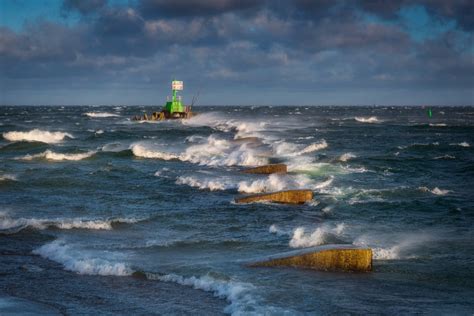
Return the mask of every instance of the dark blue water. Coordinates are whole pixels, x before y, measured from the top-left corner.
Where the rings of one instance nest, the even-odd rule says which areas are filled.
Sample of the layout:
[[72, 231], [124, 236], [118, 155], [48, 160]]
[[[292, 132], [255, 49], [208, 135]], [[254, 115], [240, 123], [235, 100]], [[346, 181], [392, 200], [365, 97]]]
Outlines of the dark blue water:
[[[148, 314], [193, 313], [274, 314], [381, 313], [472, 314], [474, 310], [474, 198], [474, 107], [435, 107], [431, 119], [422, 107], [199, 107], [200, 115], [187, 121], [135, 122], [128, 118], [146, 111], [157, 110], [145, 107], [1, 107], [0, 116], [0, 273], [0, 308], [20, 309], [27, 305], [40, 311], [73, 314]], [[263, 256], [323, 244], [353, 244], [372, 247], [374, 254], [374, 270], [369, 273], [333, 273], [285, 268], [248, 268], [246, 262]], [[274, 205], [269, 203], [235, 204], [232, 199], [240, 194], [304, 188], [315, 191], [314, 201], [301, 206]], [[275, 162], [287, 163], [290, 174], [265, 176], [241, 174], [243, 168]]]

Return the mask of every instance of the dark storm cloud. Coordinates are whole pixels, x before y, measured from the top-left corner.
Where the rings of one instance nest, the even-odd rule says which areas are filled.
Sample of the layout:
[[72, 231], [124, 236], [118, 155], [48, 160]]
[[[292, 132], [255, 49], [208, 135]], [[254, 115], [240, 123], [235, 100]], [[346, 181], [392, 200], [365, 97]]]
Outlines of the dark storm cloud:
[[250, 9], [256, 9], [263, 4], [263, 0], [177, 0], [173, 1], [161, 0], [139, 0], [138, 8], [141, 14], [146, 17], [161, 17], [168, 18], [198, 16], [208, 16], [220, 14], [228, 12], [242, 11]]
[[108, 0], [64, 0], [62, 9], [66, 13], [70, 11], [77, 11], [82, 14], [85, 15], [96, 12], [98, 10], [102, 8], [106, 5], [107, 1]]
[[[269, 86], [290, 89], [294, 87], [306, 91], [317, 89], [366, 89], [370, 88], [413, 89], [420, 87], [468, 87], [473, 85], [472, 33], [466, 32], [472, 22], [469, 16], [473, 6], [463, 1], [419, 1], [434, 18], [455, 20], [458, 27], [416, 43], [407, 29], [398, 23], [400, 9], [414, 3], [406, 1], [312, 1], [306, 0], [284, 1], [209, 0], [163, 1], [142, 0], [125, 5], [109, 4], [104, 1], [79, 1], [65, 0], [63, 8], [79, 12], [85, 18], [70, 26], [43, 20], [30, 22], [20, 33], [4, 27], [0, 29], [0, 62], [2, 83], [13, 87], [26, 86], [38, 78], [42, 78], [41, 85], [79, 85], [86, 88], [113, 84], [119, 87], [146, 87], [167, 74], [178, 74], [197, 85], [206, 80], [207, 84], [223, 89], [250, 85], [264, 89]], [[366, 19], [364, 13], [377, 16], [383, 21]]]

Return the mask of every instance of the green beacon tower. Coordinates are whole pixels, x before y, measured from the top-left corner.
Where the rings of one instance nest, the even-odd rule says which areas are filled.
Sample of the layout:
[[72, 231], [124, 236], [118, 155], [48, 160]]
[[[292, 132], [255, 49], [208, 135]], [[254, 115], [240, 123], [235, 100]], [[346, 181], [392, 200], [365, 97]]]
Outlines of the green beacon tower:
[[185, 108], [182, 103], [182, 97], [177, 95], [178, 91], [182, 91], [183, 89], [183, 81], [172, 80], [172, 94], [171, 101], [168, 99], [165, 105], [164, 111], [168, 112], [170, 116], [174, 116], [175, 113], [185, 113]]

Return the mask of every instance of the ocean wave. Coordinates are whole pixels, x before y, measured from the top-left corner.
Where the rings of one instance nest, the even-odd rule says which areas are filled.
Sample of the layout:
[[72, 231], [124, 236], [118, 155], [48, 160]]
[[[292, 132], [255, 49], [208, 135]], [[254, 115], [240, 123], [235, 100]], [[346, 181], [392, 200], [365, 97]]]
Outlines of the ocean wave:
[[230, 304], [225, 308], [224, 312], [234, 315], [258, 314], [283, 314], [287, 312], [275, 307], [269, 306], [265, 306], [258, 300], [258, 296], [254, 294], [256, 290], [255, 286], [249, 283], [232, 280], [220, 280], [208, 275], [197, 277], [193, 276], [189, 277], [185, 277], [175, 274], [169, 274], [163, 275], [146, 273], [147, 279], [156, 280], [164, 282], [171, 282], [212, 293], [217, 297], [227, 300]]
[[357, 117], [353, 118], [358, 122], [365, 123], [378, 123], [382, 122], [376, 116], [373, 116], [369, 117]]
[[332, 176], [322, 182], [316, 182], [307, 176], [302, 174], [296, 175], [286, 175], [272, 174], [264, 179], [260, 179], [252, 181], [242, 181], [238, 183], [237, 188], [239, 192], [246, 193], [257, 193], [278, 191], [292, 189], [307, 189], [318, 190], [328, 186], [334, 181]]
[[63, 241], [59, 240], [54, 241], [46, 244], [34, 250], [33, 253], [62, 264], [66, 270], [75, 272], [79, 274], [92, 275], [99, 275], [108, 276], [112, 275], [117, 276], [130, 276], [134, 271], [124, 263], [120, 262], [113, 262], [103, 259], [89, 257], [84, 253], [79, 250], [74, 249]]
[[345, 153], [341, 155], [338, 159], [339, 161], [346, 162], [351, 159], [354, 158], [358, 157], [357, 156], [351, 153]]
[[75, 138], [71, 134], [63, 132], [54, 132], [44, 131], [36, 129], [26, 132], [14, 131], [3, 133], [3, 137], [8, 140], [13, 142], [18, 141], [36, 142], [51, 143], [59, 143], [67, 137], [70, 138]]
[[215, 166], [232, 166], [236, 165], [245, 166], [253, 166], [262, 165], [268, 163], [268, 159], [261, 156], [257, 150], [250, 148], [245, 144], [237, 145], [224, 139], [220, 139], [213, 135], [206, 139], [204, 143], [196, 144], [190, 146], [180, 153], [172, 153], [152, 148], [144, 144], [132, 144], [131, 148], [134, 155], [140, 157], [161, 159], [166, 160], [177, 159], [184, 161], [202, 165]]
[[391, 260], [412, 259], [417, 257], [417, 251], [425, 245], [423, 244], [430, 243], [436, 238], [431, 235], [423, 232], [421, 233], [407, 233], [381, 238], [377, 236], [369, 235], [363, 235], [355, 239], [353, 243], [355, 246], [367, 247], [371, 248], [373, 252], [373, 260]]
[[145, 146], [146, 145], [140, 144], [131, 144], [130, 148], [135, 156], [145, 158], [152, 158], [166, 160], [179, 159], [179, 156], [175, 154], [159, 151], [150, 149]]
[[429, 192], [435, 195], [442, 196], [443, 196], [451, 192], [450, 190], [446, 190], [440, 189], [437, 187], [430, 189], [427, 187], [421, 186], [423, 187], [419, 187], [418, 189], [424, 192]]
[[63, 230], [78, 229], [101, 230], [112, 230], [114, 224], [125, 223], [134, 223], [140, 221], [139, 219], [131, 218], [116, 218], [104, 220], [94, 219], [83, 219], [79, 218], [65, 219], [47, 219], [25, 218], [12, 218], [5, 214], [0, 214], [0, 233], [8, 234], [15, 233], [27, 228], [32, 228], [42, 230], [50, 228], [65, 229]]
[[273, 148], [276, 155], [291, 157], [303, 155], [309, 153], [323, 149], [327, 148], [328, 146], [327, 142], [323, 139], [319, 142], [310, 144], [303, 148], [301, 148], [302, 146], [293, 143], [283, 142], [274, 143]]
[[31, 155], [28, 154], [23, 157], [18, 158], [16, 159], [22, 160], [45, 159], [53, 161], [77, 161], [85, 159], [90, 157], [97, 153], [95, 152], [97, 151], [90, 151], [83, 153], [70, 154], [58, 153], [54, 152], [50, 150], [46, 150], [45, 152], [37, 154]]
[[449, 145], [454, 146], [469, 147], [470, 147], [470, 144], [468, 142], [464, 141], [465, 142], [457, 143], [452, 143]]
[[445, 123], [430, 123], [429, 126], [434, 127], [445, 127], [448, 125]]
[[307, 233], [305, 227], [297, 227], [293, 232], [289, 245], [292, 248], [303, 248], [321, 245], [330, 242], [336, 238], [342, 236], [345, 227], [345, 223], [341, 223], [334, 226], [324, 225], [317, 228], [314, 231]]
[[456, 159], [456, 157], [455, 156], [446, 154], [447, 155], [439, 156], [438, 156], [433, 159], [438, 160], [440, 159], [445, 160], [449, 160]]
[[4, 175], [0, 175], [0, 181], [17, 181], [17, 176], [12, 174], [2, 174]]
[[117, 117], [120, 115], [116, 114], [107, 112], [87, 112], [83, 114], [89, 116], [87, 117], [100, 118], [113, 117]]
[[228, 181], [223, 181], [220, 179], [211, 180], [213, 179], [197, 179], [196, 177], [188, 176], [179, 176], [176, 181], [176, 184], [186, 185], [204, 190], [204, 189], [212, 191], [223, 190], [231, 189], [235, 187], [228, 183]]

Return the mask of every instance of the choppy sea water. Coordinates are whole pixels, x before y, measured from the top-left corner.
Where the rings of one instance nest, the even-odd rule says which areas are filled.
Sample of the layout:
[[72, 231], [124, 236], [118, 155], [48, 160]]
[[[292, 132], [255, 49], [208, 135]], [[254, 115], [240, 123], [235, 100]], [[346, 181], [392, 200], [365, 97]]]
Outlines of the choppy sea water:
[[[274, 314], [381, 313], [472, 314], [474, 310], [474, 156], [474, 107], [435, 107], [431, 119], [422, 107], [196, 107], [199, 115], [187, 121], [146, 122], [129, 121], [132, 116], [156, 108], [133, 106], [101, 107], [3, 106], [0, 114], [0, 308], [21, 311], [35, 310], [43, 313], [100, 314]], [[246, 263], [254, 259], [291, 250], [326, 244], [353, 244], [371, 247], [374, 252], [373, 273], [334, 273], [286, 268], [248, 268]], [[268, 203], [236, 204], [232, 200], [239, 194], [275, 191], [286, 189], [311, 189], [316, 194], [313, 201], [301, 206], [277, 205]], [[277, 162], [287, 163], [290, 174], [268, 176], [241, 174], [243, 168]]]

